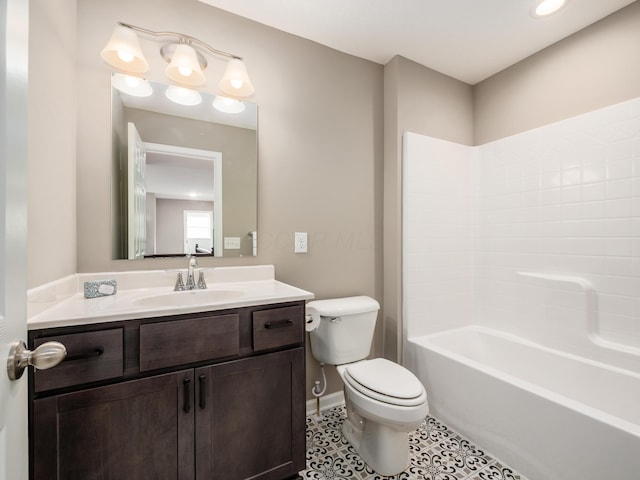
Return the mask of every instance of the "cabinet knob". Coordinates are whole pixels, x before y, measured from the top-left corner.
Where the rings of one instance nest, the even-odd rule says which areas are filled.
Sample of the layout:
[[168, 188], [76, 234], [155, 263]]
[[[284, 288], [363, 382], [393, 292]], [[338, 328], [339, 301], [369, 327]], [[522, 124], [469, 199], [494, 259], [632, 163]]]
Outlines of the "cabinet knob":
[[26, 348], [26, 344], [22, 341], [17, 341], [11, 345], [7, 363], [7, 372], [10, 380], [16, 380], [20, 378], [27, 366], [31, 366], [37, 369], [42, 370], [51, 368], [59, 364], [65, 357], [67, 353], [65, 346], [62, 343], [53, 341], [44, 343], [32, 351]]

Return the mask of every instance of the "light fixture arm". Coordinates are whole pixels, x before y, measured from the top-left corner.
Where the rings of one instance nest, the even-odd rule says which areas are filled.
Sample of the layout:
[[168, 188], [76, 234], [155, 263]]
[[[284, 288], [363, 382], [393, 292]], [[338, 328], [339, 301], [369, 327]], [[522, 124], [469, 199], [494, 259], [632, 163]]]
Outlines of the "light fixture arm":
[[169, 37], [177, 37], [180, 43], [186, 43], [191, 45], [195, 44], [213, 54], [243, 61], [242, 57], [223, 51], [214, 48], [202, 41], [192, 36], [176, 32], [162, 31], [153, 31], [120, 21], [117, 21], [118, 25], [140, 32], [144, 34], [156, 37], [166, 36]]

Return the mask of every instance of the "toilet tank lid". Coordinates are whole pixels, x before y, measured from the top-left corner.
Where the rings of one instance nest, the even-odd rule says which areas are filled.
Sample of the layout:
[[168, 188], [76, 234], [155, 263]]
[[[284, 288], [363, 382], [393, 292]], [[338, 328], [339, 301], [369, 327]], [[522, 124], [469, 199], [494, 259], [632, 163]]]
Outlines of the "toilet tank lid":
[[338, 317], [346, 315], [365, 313], [379, 310], [379, 303], [373, 298], [366, 296], [354, 296], [352, 297], [338, 298], [334, 299], [316, 300], [308, 303], [307, 308], [312, 310], [323, 316]]

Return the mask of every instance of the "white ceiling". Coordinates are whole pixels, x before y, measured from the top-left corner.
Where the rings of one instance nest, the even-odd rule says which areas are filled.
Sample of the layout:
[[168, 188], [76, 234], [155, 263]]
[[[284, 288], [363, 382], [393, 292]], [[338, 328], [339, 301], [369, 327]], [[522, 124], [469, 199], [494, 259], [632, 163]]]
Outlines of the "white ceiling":
[[562, 10], [547, 18], [535, 18], [529, 13], [539, 0], [271, 0], [198, 0], [216, 7], [347, 53], [384, 65], [395, 56], [399, 55], [470, 84], [474, 84], [589, 25], [627, 5], [635, 0], [568, 0]]

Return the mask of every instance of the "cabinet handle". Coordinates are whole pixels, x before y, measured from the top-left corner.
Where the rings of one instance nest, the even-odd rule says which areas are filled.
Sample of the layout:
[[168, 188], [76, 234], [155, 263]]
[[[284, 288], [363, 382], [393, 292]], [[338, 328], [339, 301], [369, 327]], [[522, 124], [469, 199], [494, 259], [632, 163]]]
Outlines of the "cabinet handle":
[[98, 347], [91, 350], [86, 351], [66, 356], [65, 361], [71, 361], [96, 357], [100, 356], [104, 353], [104, 349], [102, 347]]
[[200, 394], [199, 397], [199, 405], [201, 409], [205, 409], [206, 407], [206, 375], [202, 374], [199, 377]]
[[185, 378], [183, 381], [184, 404], [183, 409], [184, 413], [189, 413], [191, 408], [190, 401], [190, 384], [191, 380], [189, 378]]
[[283, 320], [272, 322], [266, 322], [264, 325], [266, 329], [279, 328], [292, 326], [293, 324], [292, 320], [286, 319], [288, 320]]

